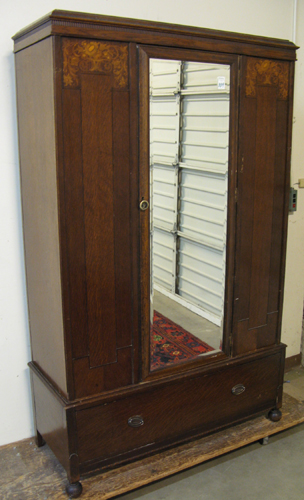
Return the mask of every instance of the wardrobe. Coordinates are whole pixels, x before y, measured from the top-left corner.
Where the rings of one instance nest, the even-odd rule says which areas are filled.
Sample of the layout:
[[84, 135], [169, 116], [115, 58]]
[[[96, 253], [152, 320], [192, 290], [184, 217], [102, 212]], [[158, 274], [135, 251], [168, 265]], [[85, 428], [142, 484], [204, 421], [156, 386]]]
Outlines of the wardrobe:
[[79, 479], [89, 473], [109, 469], [262, 414], [276, 422], [281, 416], [285, 345], [280, 343], [288, 212], [295, 45], [287, 41], [190, 27], [56, 10], [14, 36], [17, 91], [18, 125], [25, 260], [32, 353], [30, 368], [38, 445], [48, 444], [68, 473], [68, 494], [74, 498], [82, 493]]

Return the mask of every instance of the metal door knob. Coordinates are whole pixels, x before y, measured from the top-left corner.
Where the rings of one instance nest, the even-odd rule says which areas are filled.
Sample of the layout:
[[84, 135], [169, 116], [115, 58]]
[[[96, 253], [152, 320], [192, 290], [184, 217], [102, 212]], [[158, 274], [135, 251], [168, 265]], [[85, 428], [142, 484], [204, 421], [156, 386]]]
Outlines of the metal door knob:
[[140, 203], [139, 208], [140, 206], [140, 210], [144, 211], [148, 209], [149, 207], [149, 202], [146, 200], [142, 200]]

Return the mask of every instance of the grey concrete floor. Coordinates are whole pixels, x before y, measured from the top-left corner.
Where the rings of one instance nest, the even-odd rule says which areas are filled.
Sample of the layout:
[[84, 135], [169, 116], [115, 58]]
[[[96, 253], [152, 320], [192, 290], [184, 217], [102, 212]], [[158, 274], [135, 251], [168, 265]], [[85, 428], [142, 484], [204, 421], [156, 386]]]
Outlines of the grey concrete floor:
[[[254, 443], [245, 447], [148, 486], [119, 497], [122, 500], [255, 500], [304, 500], [304, 423], [291, 429], [270, 437], [268, 445], [264, 446], [258, 443]], [[287, 373], [285, 377], [289, 382], [284, 384], [284, 391], [300, 400], [304, 400], [304, 368], [296, 368]]]

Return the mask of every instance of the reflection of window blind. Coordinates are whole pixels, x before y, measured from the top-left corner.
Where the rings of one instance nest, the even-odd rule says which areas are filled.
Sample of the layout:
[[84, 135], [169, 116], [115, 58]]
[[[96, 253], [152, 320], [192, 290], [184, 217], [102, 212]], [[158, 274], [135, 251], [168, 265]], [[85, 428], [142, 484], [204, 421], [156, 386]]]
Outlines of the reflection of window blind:
[[[224, 294], [226, 229], [227, 209], [227, 177], [229, 126], [229, 82], [230, 70], [229, 66], [153, 59], [150, 63], [150, 161], [153, 174], [151, 234], [151, 241], [153, 248], [153, 279], [154, 285], [176, 294], [199, 307], [202, 315], [220, 324], [222, 315]], [[224, 89], [218, 89], [218, 76], [225, 79]]]

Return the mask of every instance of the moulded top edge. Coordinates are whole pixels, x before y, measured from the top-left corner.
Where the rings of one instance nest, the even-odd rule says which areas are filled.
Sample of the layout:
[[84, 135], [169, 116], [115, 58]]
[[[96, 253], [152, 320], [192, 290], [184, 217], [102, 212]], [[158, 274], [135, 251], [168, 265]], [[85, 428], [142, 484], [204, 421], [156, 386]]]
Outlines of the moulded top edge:
[[21, 30], [17, 34], [12, 37], [15, 41], [27, 34], [35, 30], [48, 24], [60, 26], [61, 22], [65, 26], [71, 25], [72, 26], [76, 23], [82, 23], [88, 26], [98, 25], [106, 27], [121, 28], [136, 30], [146, 30], [153, 33], [153, 32], [176, 35], [187, 35], [218, 40], [236, 42], [259, 45], [266, 45], [269, 47], [275, 47], [281, 49], [289, 49], [293, 51], [299, 47], [287, 40], [230, 32], [214, 30], [206, 28], [187, 26], [126, 18], [68, 11], [59, 10], [55, 10]]

